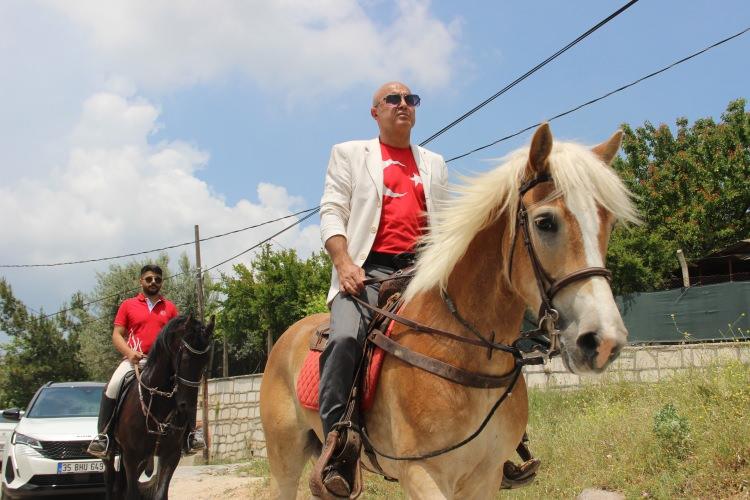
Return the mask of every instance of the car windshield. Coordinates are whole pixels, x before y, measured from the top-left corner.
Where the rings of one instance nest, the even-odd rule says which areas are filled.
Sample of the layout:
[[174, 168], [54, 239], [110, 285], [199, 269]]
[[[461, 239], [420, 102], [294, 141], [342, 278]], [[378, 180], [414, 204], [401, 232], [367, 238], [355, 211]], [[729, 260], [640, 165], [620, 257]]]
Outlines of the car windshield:
[[97, 417], [102, 393], [102, 386], [80, 386], [78, 387], [48, 387], [43, 389], [25, 417], [40, 418], [69, 417]]

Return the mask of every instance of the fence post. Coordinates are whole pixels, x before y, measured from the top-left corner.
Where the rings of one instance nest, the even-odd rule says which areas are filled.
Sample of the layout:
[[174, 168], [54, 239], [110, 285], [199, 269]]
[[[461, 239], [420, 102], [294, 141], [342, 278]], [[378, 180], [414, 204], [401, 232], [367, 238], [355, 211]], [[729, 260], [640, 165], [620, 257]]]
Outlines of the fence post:
[[690, 288], [690, 281], [688, 268], [684, 254], [682, 250], [679, 249], [675, 252], [677, 253], [677, 257], [680, 263], [684, 288]]

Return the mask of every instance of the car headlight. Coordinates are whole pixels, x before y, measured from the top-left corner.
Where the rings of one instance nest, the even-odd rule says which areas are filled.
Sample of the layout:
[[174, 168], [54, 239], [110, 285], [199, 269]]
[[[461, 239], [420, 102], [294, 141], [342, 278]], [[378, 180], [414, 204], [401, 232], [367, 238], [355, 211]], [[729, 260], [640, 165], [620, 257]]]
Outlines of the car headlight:
[[14, 432], [11, 438], [11, 443], [15, 445], [16, 444], [24, 444], [38, 450], [42, 449], [42, 445], [38, 440], [20, 433]]

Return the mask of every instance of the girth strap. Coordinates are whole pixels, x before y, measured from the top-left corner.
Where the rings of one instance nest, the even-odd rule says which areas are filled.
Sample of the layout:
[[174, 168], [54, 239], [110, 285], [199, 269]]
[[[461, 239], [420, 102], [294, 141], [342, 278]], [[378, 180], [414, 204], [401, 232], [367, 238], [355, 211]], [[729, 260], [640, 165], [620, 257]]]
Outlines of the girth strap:
[[467, 371], [444, 362], [424, 355], [407, 348], [392, 340], [377, 330], [373, 330], [368, 337], [371, 342], [393, 356], [411, 365], [455, 383], [476, 388], [496, 388], [506, 386], [516, 375], [515, 371], [499, 376], [481, 374]]

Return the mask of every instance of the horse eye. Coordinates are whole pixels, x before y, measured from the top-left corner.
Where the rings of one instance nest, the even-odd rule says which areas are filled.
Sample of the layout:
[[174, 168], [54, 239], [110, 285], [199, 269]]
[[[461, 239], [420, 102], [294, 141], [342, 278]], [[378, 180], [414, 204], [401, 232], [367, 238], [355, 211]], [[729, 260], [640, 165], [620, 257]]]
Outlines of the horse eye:
[[551, 232], [556, 231], [557, 227], [554, 218], [550, 215], [543, 215], [534, 219], [534, 223], [537, 228], [541, 231], [547, 232]]

